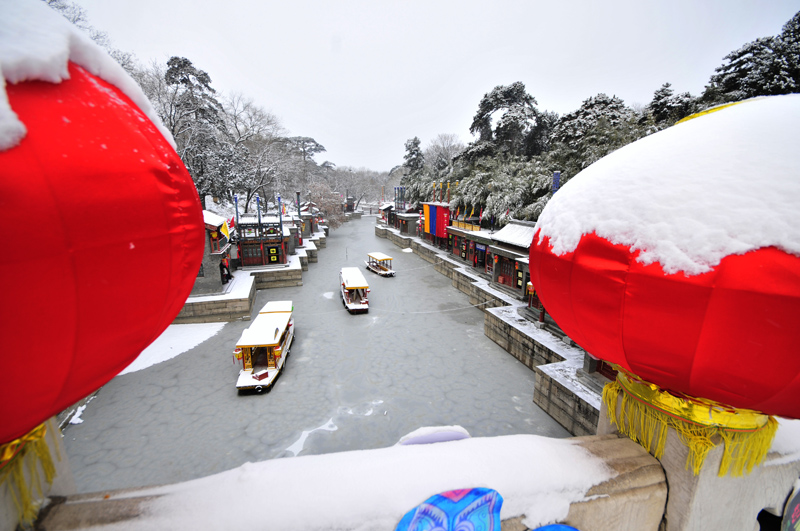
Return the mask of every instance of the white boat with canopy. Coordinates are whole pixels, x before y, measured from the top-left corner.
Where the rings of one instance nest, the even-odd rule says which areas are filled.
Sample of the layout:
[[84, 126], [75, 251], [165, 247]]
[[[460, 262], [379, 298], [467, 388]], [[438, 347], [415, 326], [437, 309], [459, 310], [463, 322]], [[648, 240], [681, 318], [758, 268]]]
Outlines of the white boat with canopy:
[[393, 258], [381, 252], [372, 252], [368, 254], [368, 259], [365, 263], [367, 269], [385, 277], [391, 277], [395, 276], [395, 272], [392, 268], [392, 262]]
[[239, 390], [254, 390], [258, 392], [268, 390], [274, 383], [284, 366], [291, 347], [294, 335], [293, 305], [291, 301], [270, 301], [262, 309], [248, 328], [244, 330], [236, 345], [235, 358], [241, 360], [242, 365], [236, 385]]
[[350, 313], [368, 312], [369, 306], [368, 298], [369, 286], [363, 275], [359, 269], [355, 267], [346, 267], [341, 269], [339, 278], [342, 300], [344, 305]]

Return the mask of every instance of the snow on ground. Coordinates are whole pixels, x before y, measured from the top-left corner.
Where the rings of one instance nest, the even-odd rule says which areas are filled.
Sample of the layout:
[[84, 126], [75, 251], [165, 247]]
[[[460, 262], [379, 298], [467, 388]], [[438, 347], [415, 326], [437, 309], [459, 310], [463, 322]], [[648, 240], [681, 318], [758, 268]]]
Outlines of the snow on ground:
[[79, 424], [83, 423], [83, 419], [81, 418], [82, 412], [86, 409], [86, 405], [82, 405], [77, 408], [77, 409], [72, 417], [70, 418], [69, 423], [72, 424]]
[[[613, 474], [602, 461], [571, 440], [527, 435], [513, 435], [498, 437], [471, 438], [455, 441], [297, 457], [245, 464], [233, 470], [183, 483], [150, 489], [138, 494], [157, 496], [148, 505], [143, 519], [112, 525], [108, 529], [122, 529], [140, 526], [176, 530], [204, 528], [262, 528], [267, 521], [271, 530], [376, 529], [393, 530], [404, 514], [433, 494], [461, 488], [486, 487], [496, 489], [504, 498], [501, 517], [505, 519], [526, 514], [525, 524], [531, 528], [561, 520], [566, 516], [570, 503], [583, 500], [590, 487], [612, 478]], [[268, 511], [246, 510], [241, 501], [259, 493], [269, 495]]]
[[772, 246], [800, 256], [800, 178], [800, 150], [796, 147], [800, 132], [800, 94], [753, 99], [682, 123], [628, 145], [593, 164], [569, 181], [547, 204], [537, 223], [542, 235], [549, 237], [554, 253], [561, 255], [575, 250], [582, 235], [594, 232], [612, 243], [632, 246], [633, 251], [641, 251], [638, 260], [645, 264], [659, 262], [669, 275], [682, 271], [689, 275], [707, 272], [724, 257]]
[[145, 369], [153, 365], [166, 361], [191, 349], [218, 333], [226, 323], [207, 323], [171, 325], [126, 368], [119, 375], [130, 373]]
[[[233, 279], [227, 284], [223, 286], [225, 292], [221, 294], [199, 295], [191, 295], [188, 299], [188, 303], [202, 302], [220, 300], [245, 299], [249, 297], [253, 284], [255, 280], [249, 271], [236, 270], [232, 272]], [[289, 265], [280, 265], [291, 269], [300, 267], [300, 261], [293, 256], [289, 256]], [[275, 268], [275, 266], [264, 266], [267, 267]]]
[[770, 451], [781, 454], [781, 458], [768, 461], [766, 465], [777, 465], [800, 460], [800, 420], [788, 419], [777, 417], [779, 423], [779, 427], [772, 444]]

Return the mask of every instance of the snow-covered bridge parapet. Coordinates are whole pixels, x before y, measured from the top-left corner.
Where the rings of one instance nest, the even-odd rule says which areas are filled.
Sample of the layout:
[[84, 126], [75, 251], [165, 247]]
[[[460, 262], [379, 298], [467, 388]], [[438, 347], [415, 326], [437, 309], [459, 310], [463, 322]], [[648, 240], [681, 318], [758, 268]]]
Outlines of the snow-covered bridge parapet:
[[[663, 471], [657, 460], [632, 441], [611, 435], [569, 439], [552, 439], [529, 434], [486, 438], [467, 438], [462, 440], [290, 458], [250, 463], [226, 472], [175, 485], [72, 496], [50, 509], [41, 522], [41, 526], [51, 531], [90, 529], [101, 525], [107, 530], [137, 528], [146, 529], [261, 528], [266, 524], [273, 530], [383, 529], [392, 531], [404, 514], [434, 494], [454, 489], [487, 486], [498, 491], [504, 499], [501, 512], [502, 528], [507, 531], [534, 528], [553, 522], [564, 522], [581, 529], [605, 529], [630, 530], [657, 529], [664, 511], [667, 489]], [[241, 500], [260, 492], [270, 499], [269, 511], [241, 511]]]

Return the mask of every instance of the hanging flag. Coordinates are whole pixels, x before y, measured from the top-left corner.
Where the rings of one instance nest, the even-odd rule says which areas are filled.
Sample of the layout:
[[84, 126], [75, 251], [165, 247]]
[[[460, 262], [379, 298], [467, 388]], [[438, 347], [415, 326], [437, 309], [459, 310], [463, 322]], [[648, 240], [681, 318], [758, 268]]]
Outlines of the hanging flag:
[[483, 208], [481, 208], [479, 216], [479, 222], [482, 221], [483, 213]]
[[227, 239], [230, 239], [230, 232], [227, 221], [224, 221], [220, 228], [220, 231], [224, 234]]
[[469, 217], [471, 217], [469, 218], [473, 217], [474, 213], [474, 206], [473, 206]]
[[456, 219], [458, 219], [460, 211], [460, 206], [458, 209], [457, 207], [456, 215]]
[[234, 220], [234, 216], [232, 216], [228, 221], [228, 225], [230, 229], [233, 229], [235, 226]]

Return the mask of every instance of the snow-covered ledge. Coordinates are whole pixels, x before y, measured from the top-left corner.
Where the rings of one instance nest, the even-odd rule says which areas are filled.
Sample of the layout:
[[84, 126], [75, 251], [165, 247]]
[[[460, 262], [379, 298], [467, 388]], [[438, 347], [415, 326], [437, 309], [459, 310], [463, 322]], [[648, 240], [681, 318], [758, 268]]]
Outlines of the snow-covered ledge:
[[[659, 463], [631, 440], [612, 436], [554, 439], [529, 434], [495, 437], [471, 438], [431, 444], [399, 445], [388, 448], [279, 459], [247, 464], [229, 471], [183, 483], [158, 487], [74, 496], [54, 507], [40, 524], [50, 531], [85, 529], [102, 524], [104, 530], [143, 529], [207, 529], [262, 528], [266, 525], [272, 530], [393, 530], [404, 514], [434, 494], [460, 488], [485, 487], [496, 489], [504, 499], [501, 514], [504, 529], [534, 528], [548, 523], [565, 521], [581, 529], [657, 530], [666, 500], [666, 483]], [[249, 501], [261, 499], [255, 506]]]

